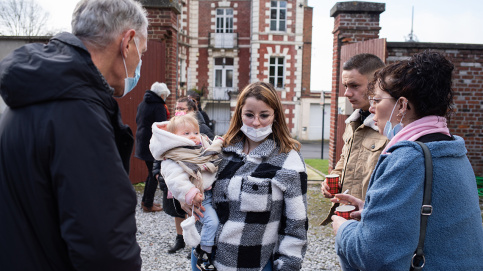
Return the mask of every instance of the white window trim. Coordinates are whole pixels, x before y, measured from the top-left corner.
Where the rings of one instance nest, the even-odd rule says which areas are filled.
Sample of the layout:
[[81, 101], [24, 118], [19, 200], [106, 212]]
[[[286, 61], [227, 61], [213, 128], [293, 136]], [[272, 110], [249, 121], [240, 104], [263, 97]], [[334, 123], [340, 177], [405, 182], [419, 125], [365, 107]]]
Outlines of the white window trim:
[[[274, 87], [277, 89], [284, 89], [285, 87], [285, 83], [286, 65], [286, 57], [282, 56], [271, 56], [270, 55], [268, 64], [269, 68], [268, 75], [269, 73], [269, 83], [271, 78], [274, 78]], [[280, 76], [282, 79], [282, 85], [281, 87], [277, 87], [277, 80]], [[275, 74], [272, 76], [270, 73], [270, 69], [273, 65], [275, 67], [274, 72], [275, 70]], [[283, 74], [281, 75], [278, 74], [278, 69], [281, 65], [283, 68]], [[275, 64], [271, 64], [271, 59], [274, 58], [275, 58]], [[278, 62], [281, 57], [283, 63], [278, 63]]]
[[[277, 6], [276, 7], [272, 7], [270, 2], [270, 16], [269, 20], [270, 24], [269, 23], [269, 28], [271, 32], [279, 32], [283, 33], [287, 32], [287, 9], [288, 5], [287, 1], [275, 1], [277, 2]], [[281, 30], [279, 29], [280, 21], [280, 12], [281, 10], [285, 10], [285, 16], [286, 16], [284, 20], [285, 26], [285, 30]], [[274, 9], [276, 9], [277, 18], [275, 19], [276, 21], [276, 29], [274, 30], [271, 29], [271, 24], [272, 20], [271, 15], [271, 11]], [[285, 2], [286, 3], [284, 8], [281, 8], [280, 5], [281, 2]]]
[[[215, 100], [228, 100], [230, 96], [229, 97], [229, 92], [233, 91], [235, 82], [234, 74], [235, 70], [234, 69], [234, 65], [214, 65], [213, 73], [214, 77], [213, 79], [214, 81], [212, 93], [212, 98]], [[232, 76], [231, 87], [228, 87], [226, 83], [227, 83], [227, 75], [228, 71], [231, 71]], [[217, 71], [221, 71], [221, 86], [217, 86], [216, 83], [217, 75]]]
[[[216, 10], [215, 30], [216, 33], [233, 33], [234, 31], [234, 22], [233, 9], [227, 9], [225, 8], [221, 9], [221, 8]], [[227, 29], [226, 27], [226, 23], [228, 19], [231, 19], [231, 29]], [[218, 20], [221, 19], [222, 21], [222, 26], [220, 29], [218, 26]], [[232, 10], [232, 14], [231, 15], [227, 15], [226, 12], [228, 10]], [[223, 10], [223, 14], [221, 15], [218, 14], [218, 10]], [[221, 32], [217, 32], [220, 30], [221, 30]]]

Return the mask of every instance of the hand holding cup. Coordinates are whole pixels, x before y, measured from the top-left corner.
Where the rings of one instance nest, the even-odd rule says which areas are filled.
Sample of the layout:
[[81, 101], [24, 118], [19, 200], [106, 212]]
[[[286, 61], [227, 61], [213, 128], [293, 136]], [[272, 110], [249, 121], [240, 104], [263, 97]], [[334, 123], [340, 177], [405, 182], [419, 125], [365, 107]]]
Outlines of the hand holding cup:
[[331, 202], [343, 204], [347, 205], [351, 205], [355, 206], [355, 210], [350, 213], [350, 218], [353, 219], [357, 219], [359, 220], [361, 216], [361, 213], [364, 207], [364, 201], [357, 198], [351, 195], [347, 194], [336, 194], [334, 198], [331, 199]]
[[326, 179], [325, 180], [321, 185], [321, 193], [323, 193], [324, 197], [329, 198], [335, 197], [333, 196], [338, 193], [340, 188], [339, 179], [339, 175], [337, 174], [332, 174], [330, 175], [326, 175]]

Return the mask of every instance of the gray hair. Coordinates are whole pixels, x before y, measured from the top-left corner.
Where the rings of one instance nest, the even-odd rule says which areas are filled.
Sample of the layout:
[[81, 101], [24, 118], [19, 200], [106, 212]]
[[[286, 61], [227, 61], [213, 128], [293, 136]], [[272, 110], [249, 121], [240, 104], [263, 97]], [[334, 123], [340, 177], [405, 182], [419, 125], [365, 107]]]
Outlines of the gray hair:
[[118, 36], [128, 29], [133, 29], [145, 39], [147, 35], [148, 20], [146, 11], [139, 2], [132, 0], [81, 0], [77, 5], [73, 13], [71, 25], [73, 34], [83, 41], [100, 48], [104, 48], [108, 45]]
[[162, 98], [165, 99], [169, 96], [171, 92], [170, 91], [167, 87], [168, 86], [164, 83], [155, 82], [151, 87], [151, 91], [152, 91]]

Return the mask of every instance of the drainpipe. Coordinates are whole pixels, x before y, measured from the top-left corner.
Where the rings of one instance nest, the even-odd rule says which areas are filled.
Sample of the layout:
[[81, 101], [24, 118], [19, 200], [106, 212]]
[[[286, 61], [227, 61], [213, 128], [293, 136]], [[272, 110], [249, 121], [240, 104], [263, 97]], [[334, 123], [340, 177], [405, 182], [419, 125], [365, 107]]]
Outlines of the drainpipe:
[[[179, 89], [178, 88], [179, 66], [179, 39], [180, 35], [179, 22], [179, 16], [181, 15], [177, 15], [177, 32], [176, 51], [176, 87], [175, 85], [176, 91], [176, 101], [177, 101], [179, 97], [178, 93]], [[179, 14], [182, 14], [182, 10], [181, 13]]]

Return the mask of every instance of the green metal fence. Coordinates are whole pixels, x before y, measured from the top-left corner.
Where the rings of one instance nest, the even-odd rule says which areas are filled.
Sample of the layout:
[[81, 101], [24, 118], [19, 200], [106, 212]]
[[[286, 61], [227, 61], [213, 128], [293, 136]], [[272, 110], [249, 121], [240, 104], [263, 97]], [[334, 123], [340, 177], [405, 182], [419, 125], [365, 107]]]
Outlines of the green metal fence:
[[483, 177], [476, 176], [476, 179], [478, 191], [478, 195], [481, 197], [483, 197]]

